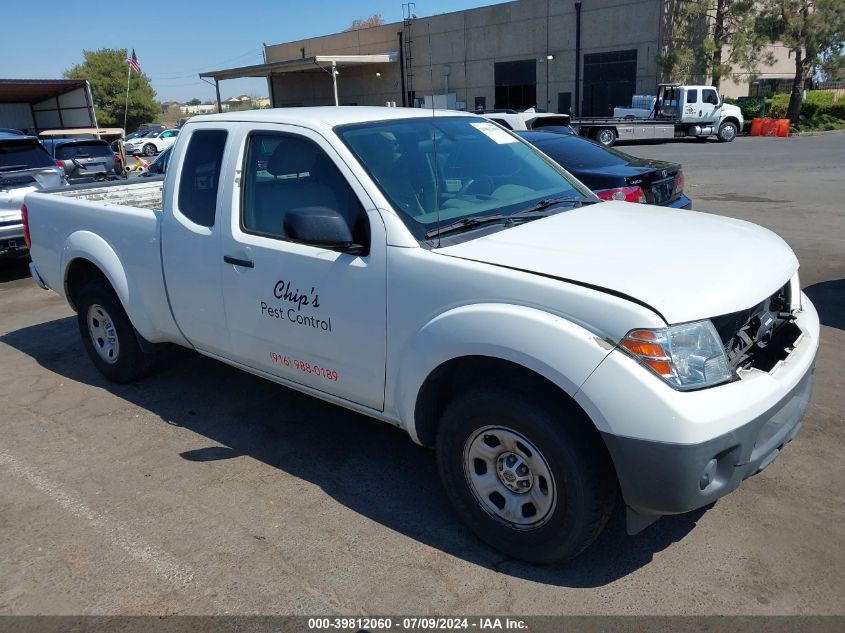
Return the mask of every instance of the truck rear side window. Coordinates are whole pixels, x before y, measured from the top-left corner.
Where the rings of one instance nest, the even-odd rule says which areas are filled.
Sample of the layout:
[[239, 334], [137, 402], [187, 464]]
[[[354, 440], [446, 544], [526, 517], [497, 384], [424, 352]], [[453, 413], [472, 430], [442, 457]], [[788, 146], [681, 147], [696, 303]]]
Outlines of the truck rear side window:
[[193, 222], [202, 226], [213, 227], [214, 223], [219, 179], [227, 134], [226, 130], [197, 130], [191, 136], [182, 167], [178, 196], [178, 205], [180, 212]]
[[692, 89], [687, 91], [687, 96], [686, 103], [691, 104], [697, 103], [698, 99], [698, 89]]

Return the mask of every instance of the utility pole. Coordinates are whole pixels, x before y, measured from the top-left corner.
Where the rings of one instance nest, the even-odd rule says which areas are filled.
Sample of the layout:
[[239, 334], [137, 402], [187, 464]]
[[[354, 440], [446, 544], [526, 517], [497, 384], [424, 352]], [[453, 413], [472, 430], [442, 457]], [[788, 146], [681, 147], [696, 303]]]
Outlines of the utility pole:
[[576, 116], [580, 116], [581, 112], [581, 81], [580, 77], [581, 63], [581, 12], [582, 0], [575, 0], [574, 6], [576, 13], [576, 32], [575, 55], [576, 59], [575, 78], [575, 112]]

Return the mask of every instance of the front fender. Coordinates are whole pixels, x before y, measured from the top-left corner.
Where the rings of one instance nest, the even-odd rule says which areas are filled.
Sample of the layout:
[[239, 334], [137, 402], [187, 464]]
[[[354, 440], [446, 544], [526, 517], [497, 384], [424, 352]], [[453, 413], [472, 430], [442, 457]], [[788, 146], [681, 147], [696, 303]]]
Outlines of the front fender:
[[431, 372], [447, 361], [468, 356], [485, 356], [506, 360], [531, 370], [548, 379], [572, 397], [614, 346], [595, 334], [563, 318], [535, 308], [507, 304], [490, 303], [464, 306], [452, 309], [430, 320], [408, 339], [399, 356], [398, 369], [393, 387], [394, 400], [401, 424], [419, 444], [415, 426], [415, 410], [417, 395]]
[[145, 337], [150, 336], [158, 330], [148, 318], [143, 310], [135, 310], [130, 290], [133, 287], [125, 268], [113, 248], [100, 236], [89, 231], [76, 231], [69, 236], [64, 243], [61, 266], [65, 297], [70, 301], [66, 286], [69, 266], [76, 259], [85, 259], [96, 265], [108, 280], [121, 302], [134, 327]]

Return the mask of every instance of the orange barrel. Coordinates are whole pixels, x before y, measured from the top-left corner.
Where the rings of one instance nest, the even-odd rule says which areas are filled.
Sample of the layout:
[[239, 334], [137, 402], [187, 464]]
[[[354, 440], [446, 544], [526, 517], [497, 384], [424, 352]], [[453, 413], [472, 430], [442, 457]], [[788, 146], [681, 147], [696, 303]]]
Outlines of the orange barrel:
[[776, 136], [781, 137], [789, 137], [790, 119], [778, 119], [777, 122], [778, 123], [776, 132]]
[[759, 136], [761, 133], [761, 128], [763, 119], [759, 117], [752, 119], [752, 122], [749, 134], [751, 136]]

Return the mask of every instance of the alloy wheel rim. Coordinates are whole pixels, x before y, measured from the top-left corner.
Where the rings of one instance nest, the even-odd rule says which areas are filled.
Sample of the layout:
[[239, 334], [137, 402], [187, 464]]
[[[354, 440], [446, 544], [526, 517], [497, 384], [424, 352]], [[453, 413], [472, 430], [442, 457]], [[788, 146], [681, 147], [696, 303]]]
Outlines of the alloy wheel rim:
[[734, 136], [736, 131], [733, 125], [727, 125], [723, 128], [723, 132], [722, 134], [724, 138], [728, 139], [732, 139]]
[[607, 145], [612, 142], [613, 136], [611, 132], [607, 130], [603, 130], [600, 135], [600, 140], [602, 144]]
[[93, 346], [99, 357], [108, 364], [113, 364], [117, 362], [119, 354], [119, 343], [116, 330], [113, 321], [107, 311], [100, 304], [92, 304], [88, 310], [86, 319], [89, 333]]
[[557, 497], [555, 483], [547, 461], [533, 443], [516, 431], [502, 426], [487, 426], [479, 430], [467, 440], [463, 454], [463, 465], [465, 477], [475, 498], [488, 514], [516, 529], [534, 529], [547, 522], [556, 507]]

